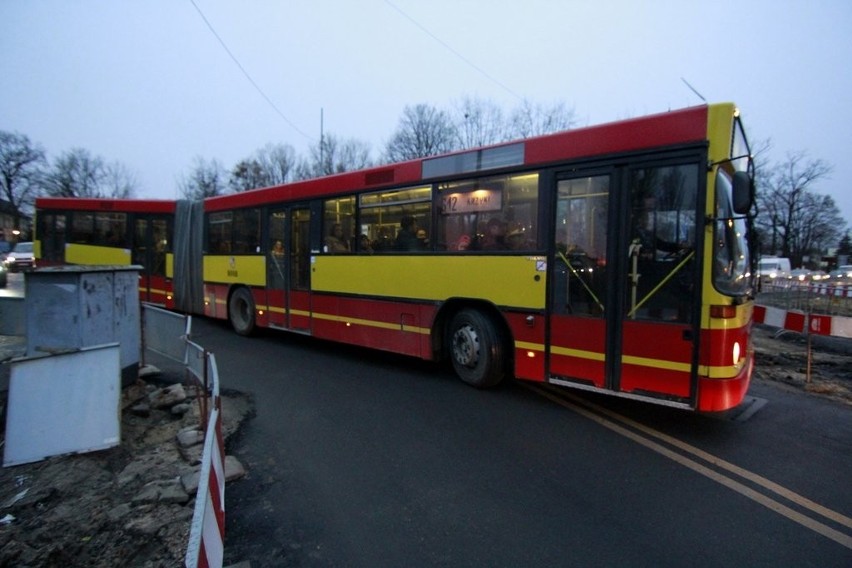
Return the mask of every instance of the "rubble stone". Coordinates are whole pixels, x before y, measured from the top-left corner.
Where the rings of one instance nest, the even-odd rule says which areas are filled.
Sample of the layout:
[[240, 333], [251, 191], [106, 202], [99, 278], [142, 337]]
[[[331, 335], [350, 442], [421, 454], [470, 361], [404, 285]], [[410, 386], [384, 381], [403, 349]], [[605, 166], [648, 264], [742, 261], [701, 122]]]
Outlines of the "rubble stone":
[[182, 384], [178, 383], [156, 390], [149, 395], [149, 401], [152, 408], [158, 409], [169, 408], [186, 400], [187, 396]]

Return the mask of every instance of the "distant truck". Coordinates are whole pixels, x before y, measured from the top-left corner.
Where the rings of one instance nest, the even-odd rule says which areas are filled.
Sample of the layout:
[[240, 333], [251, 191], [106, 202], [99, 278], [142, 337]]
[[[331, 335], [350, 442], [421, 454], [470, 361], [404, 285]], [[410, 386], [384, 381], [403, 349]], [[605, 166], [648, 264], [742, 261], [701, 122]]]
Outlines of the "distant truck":
[[786, 279], [791, 277], [791, 266], [789, 258], [770, 256], [762, 256], [759, 262], [758, 269], [758, 278], [762, 281], [772, 281], [778, 279]]

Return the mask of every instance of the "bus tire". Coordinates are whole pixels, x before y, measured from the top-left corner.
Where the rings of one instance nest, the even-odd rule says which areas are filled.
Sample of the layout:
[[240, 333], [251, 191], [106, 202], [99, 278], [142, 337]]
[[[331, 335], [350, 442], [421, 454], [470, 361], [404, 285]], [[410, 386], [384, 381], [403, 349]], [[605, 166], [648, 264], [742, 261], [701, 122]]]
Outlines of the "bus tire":
[[455, 315], [450, 323], [448, 342], [449, 357], [456, 373], [463, 381], [477, 388], [486, 388], [495, 386], [500, 383], [505, 374], [505, 367], [507, 359], [505, 342], [492, 320], [480, 311], [471, 309], [463, 309]]
[[252, 295], [249, 289], [244, 287], [240, 287], [233, 291], [229, 299], [228, 310], [229, 320], [235, 332], [240, 335], [247, 336], [251, 334], [254, 330], [256, 322], [255, 315], [255, 307]]

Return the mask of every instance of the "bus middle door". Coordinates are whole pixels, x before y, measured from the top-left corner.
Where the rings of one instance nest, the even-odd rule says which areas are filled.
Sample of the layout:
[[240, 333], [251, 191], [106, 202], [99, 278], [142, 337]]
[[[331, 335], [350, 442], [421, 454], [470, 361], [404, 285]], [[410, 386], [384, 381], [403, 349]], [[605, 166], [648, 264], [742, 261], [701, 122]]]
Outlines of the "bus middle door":
[[309, 207], [287, 207], [269, 211], [269, 252], [267, 262], [267, 301], [271, 326], [297, 331], [310, 332], [311, 326], [310, 264], [311, 211]]

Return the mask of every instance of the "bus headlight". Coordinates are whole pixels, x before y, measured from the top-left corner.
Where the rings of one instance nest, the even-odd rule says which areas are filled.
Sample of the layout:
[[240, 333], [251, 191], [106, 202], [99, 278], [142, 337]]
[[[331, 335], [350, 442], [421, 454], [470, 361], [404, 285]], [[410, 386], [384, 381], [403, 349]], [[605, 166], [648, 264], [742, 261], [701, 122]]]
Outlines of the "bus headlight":
[[736, 366], [739, 361], [741, 353], [741, 347], [739, 342], [734, 342], [732, 351], [733, 359], [733, 365]]

